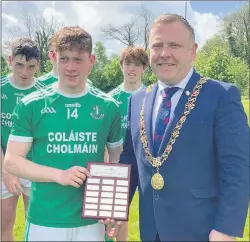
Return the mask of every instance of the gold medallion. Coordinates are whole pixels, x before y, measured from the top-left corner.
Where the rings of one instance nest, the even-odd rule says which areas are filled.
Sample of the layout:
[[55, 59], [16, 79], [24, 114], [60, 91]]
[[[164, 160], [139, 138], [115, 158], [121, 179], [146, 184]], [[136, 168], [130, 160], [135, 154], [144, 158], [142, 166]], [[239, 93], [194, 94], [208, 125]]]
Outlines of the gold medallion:
[[164, 180], [160, 173], [159, 174], [158, 172], [154, 174], [151, 179], [151, 183], [152, 187], [156, 190], [161, 190], [163, 188], [164, 184]]

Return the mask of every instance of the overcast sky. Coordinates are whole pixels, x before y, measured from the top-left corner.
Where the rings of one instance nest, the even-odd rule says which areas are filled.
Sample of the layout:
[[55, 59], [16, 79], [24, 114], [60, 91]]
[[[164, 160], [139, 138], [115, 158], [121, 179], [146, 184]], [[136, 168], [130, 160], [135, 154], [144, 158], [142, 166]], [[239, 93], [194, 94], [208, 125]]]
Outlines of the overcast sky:
[[[52, 15], [60, 22], [64, 23], [64, 25], [79, 25], [88, 31], [93, 36], [93, 42], [102, 41], [104, 44], [109, 54], [114, 53], [119, 53], [124, 46], [117, 41], [113, 40], [108, 40], [103, 36], [101, 35], [100, 28], [111, 24], [118, 26], [128, 21], [131, 17], [133, 17], [141, 5], [150, 10], [154, 17], [167, 12], [180, 14], [184, 16], [185, 10], [185, 1], [25, 1], [11, 1], [13, 2], [2, 1], [2, 41], [8, 40], [14, 37], [8, 33], [8, 28], [15, 24], [23, 25], [20, 17], [22, 10], [28, 13], [33, 13], [37, 11], [41, 12], [45, 18], [50, 19]], [[187, 19], [194, 28], [196, 33], [198, 45], [202, 46], [206, 40], [219, 31], [220, 22], [222, 17], [240, 7], [245, 2], [225, 1], [187, 1]]]

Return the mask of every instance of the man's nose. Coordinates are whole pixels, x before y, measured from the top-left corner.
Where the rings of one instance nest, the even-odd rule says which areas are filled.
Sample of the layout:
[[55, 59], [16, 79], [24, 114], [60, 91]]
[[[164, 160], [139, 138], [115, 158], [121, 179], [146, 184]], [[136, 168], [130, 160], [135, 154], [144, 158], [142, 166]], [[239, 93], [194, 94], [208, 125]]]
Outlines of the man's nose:
[[24, 67], [21, 73], [22, 76], [26, 77], [27, 76], [29, 71], [27, 67]]
[[169, 47], [168, 46], [164, 46], [162, 49], [161, 56], [162, 58], [166, 58], [171, 56], [171, 52]]
[[75, 71], [76, 70], [76, 66], [74, 62], [75, 61], [70, 60], [67, 64], [66, 68], [68, 72], [69, 71]]

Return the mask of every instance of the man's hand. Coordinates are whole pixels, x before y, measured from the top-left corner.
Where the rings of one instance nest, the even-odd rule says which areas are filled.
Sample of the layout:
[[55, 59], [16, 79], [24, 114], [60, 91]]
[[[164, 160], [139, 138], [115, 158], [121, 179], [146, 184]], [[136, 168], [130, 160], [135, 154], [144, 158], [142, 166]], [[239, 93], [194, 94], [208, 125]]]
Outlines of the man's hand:
[[220, 232], [216, 231], [217, 230], [212, 230], [209, 235], [209, 241], [236, 241], [236, 238], [231, 236], [229, 236]]
[[56, 182], [64, 186], [70, 185], [75, 187], [78, 188], [81, 186], [86, 179], [87, 176], [90, 177], [90, 173], [89, 172], [86, 168], [78, 166], [74, 166], [66, 170], [60, 170], [56, 178]]
[[17, 177], [12, 175], [6, 171], [5, 172], [4, 171], [2, 175], [3, 177], [3, 182], [5, 185], [7, 190], [11, 193], [19, 196], [20, 195], [24, 192], [20, 182], [20, 179]]
[[106, 229], [106, 234], [108, 238], [112, 238], [116, 237], [117, 233], [118, 235], [119, 226], [121, 225], [121, 221], [116, 221], [113, 219], [108, 218], [105, 220], [102, 219], [98, 221], [102, 224], [105, 224], [107, 226]]

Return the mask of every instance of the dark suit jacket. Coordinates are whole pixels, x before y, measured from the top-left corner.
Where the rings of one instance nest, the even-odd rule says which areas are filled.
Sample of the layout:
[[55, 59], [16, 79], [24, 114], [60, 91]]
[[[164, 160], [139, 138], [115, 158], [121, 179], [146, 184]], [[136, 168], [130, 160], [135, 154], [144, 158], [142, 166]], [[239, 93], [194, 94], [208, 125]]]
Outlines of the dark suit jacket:
[[[145, 153], [140, 140], [139, 124], [141, 107], [145, 96], [145, 90], [131, 96], [129, 108], [128, 126], [123, 151], [120, 158], [120, 163], [132, 164], [131, 189], [131, 200], [138, 185], [139, 197], [140, 234], [142, 241], [154, 241], [157, 233], [162, 241], [208, 241], [209, 232], [213, 229], [232, 236], [242, 237], [247, 213], [249, 197], [249, 129], [246, 115], [242, 106], [238, 89], [233, 85], [214, 80], [209, 80], [203, 86], [197, 99], [196, 105], [187, 118], [174, 145], [169, 157], [160, 168], [160, 173], [164, 178], [165, 184], [163, 189], [158, 191], [151, 188], [151, 178], [155, 171], [145, 157]], [[160, 155], [162, 154], [173, 129], [183, 113], [188, 98], [186, 91], [192, 92], [195, 85], [200, 78], [199, 74], [194, 71], [176, 107], [173, 120], [165, 132], [163, 142], [160, 148]], [[152, 126], [152, 112], [158, 85], [154, 84], [145, 101], [145, 124], [149, 148], [153, 153]]]

